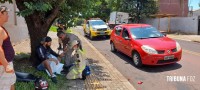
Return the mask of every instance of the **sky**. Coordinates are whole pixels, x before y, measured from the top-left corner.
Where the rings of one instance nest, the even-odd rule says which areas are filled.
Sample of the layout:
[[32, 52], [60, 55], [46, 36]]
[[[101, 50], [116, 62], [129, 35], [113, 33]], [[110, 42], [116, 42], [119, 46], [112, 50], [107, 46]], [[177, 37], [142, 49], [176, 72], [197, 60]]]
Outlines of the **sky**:
[[200, 1], [200, 0], [189, 0], [188, 4], [189, 8], [190, 11], [191, 9], [191, 5], [193, 7], [193, 11], [194, 10], [200, 9], [199, 5]]

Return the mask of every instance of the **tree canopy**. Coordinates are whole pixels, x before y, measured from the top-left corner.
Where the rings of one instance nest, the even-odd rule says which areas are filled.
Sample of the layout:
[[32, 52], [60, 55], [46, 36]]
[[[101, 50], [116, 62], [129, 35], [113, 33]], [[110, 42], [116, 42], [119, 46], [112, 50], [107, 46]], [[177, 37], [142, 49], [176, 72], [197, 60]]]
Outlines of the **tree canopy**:
[[[43, 18], [42, 16], [43, 19], [49, 15], [54, 8], [59, 8], [59, 14], [55, 17], [57, 18], [61, 18], [63, 21], [64, 22], [70, 26], [72, 26], [76, 19], [77, 18], [85, 18], [87, 19], [93, 17], [98, 17], [104, 20], [108, 20], [109, 18], [110, 13], [113, 11], [120, 11], [129, 13], [132, 18], [137, 22], [141, 19], [148, 17], [149, 15], [157, 13], [158, 9], [157, 4], [155, 0], [20, 0], [21, 3], [21, 4], [26, 7], [18, 14], [25, 16], [35, 13], [33, 12], [40, 12], [41, 14], [45, 14]], [[0, 2], [3, 3], [7, 1], [12, 2], [12, 0], [1, 0]], [[15, 0], [18, 1], [19, 1], [19, 0]]]
[[16, 4], [19, 11], [17, 14], [22, 16], [24, 17], [27, 24], [28, 29], [31, 43], [31, 61], [35, 62], [36, 58], [35, 57], [36, 48], [39, 44], [40, 40], [45, 36], [46, 36], [52, 23], [58, 18], [62, 19], [65, 24], [66, 22], [67, 26], [72, 26], [75, 24], [73, 24], [77, 19], [78, 18], [83, 18], [87, 19], [93, 17], [98, 17], [104, 20], [105, 21], [109, 19], [109, 16], [112, 11], [120, 11], [129, 13], [131, 17], [138, 21], [142, 18], [148, 17], [148, 16], [157, 12], [157, 6], [155, 1], [153, 0], [0, 0], [0, 3], [10, 2], [15, 1]]
[[121, 6], [119, 9], [119, 11], [128, 12], [132, 18], [133, 18], [135, 22], [139, 22], [140, 20], [148, 17], [153, 14], [157, 13], [158, 9], [158, 7], [156, 6], [158, 6], [156, 1], [154, 0], [121, 0], [122, 2], [120, 6]]

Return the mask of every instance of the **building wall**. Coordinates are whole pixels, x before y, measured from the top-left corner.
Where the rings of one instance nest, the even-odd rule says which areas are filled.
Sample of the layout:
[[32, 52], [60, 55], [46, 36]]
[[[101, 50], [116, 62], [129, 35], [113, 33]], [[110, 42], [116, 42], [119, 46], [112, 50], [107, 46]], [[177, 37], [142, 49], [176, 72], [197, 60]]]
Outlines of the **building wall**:
[[[12, 43], [17, 43], [28, 38], [29, 38], [28, 31], [28, 29], [24, 18], [20, 16], [17, 16], [14, 9], [14, 5], [12, 4], [4, 3], [6, 4], [0, 4], [1, 6], [5, 6], [9, 8], [11, 11], [8, 12], [9, 18], [8, 22], [3, 26], [7, 29], [7, 30], [10, 36]], [[18, 9], [15, 10], [18, 11]]]
[[[184, 32], [184, 33], [197, 35], [198, 33], [198, 17], [196, 16], [194, 17], [172, 17], [170, 23], [170, 28], [171, 32]], [[161, 18], [160, 21], [160, 30], [165, 31], [169, 30], [168, 29], [168, 18]], [[158, 28], [158, 19], [147, 19], [143, 22], [149, 24], [157, 28]]]
[[198, 33], [198, 17], [174, 17], [176, 18], [172, 18], [171, 21], [171, 29], [174, 30], [178, 31], [179, 29], [182, 33], [183, 32], [190, 34], [194, 34], [197, 35]]
[[187, 17], [189, 9], [188, 6], [188, 0], [157, 0], [159, 5], [158, 4], [159, 8], [159, 14], [174, 14], [180, 17]]
[[[158, 26], [159, 20], [158, 18], [152, 18], [144, 20], [143, 24], [144, 23], [149, 24], [157, 28], [158, 30], [158, 28], [159, 24]], [[161, 18], [160, 21], [160, 29], [159, 30], [165, 31], [165, 29], [166, 31], [168, 27], [167, 24], [168, 26], [167, 18]]]

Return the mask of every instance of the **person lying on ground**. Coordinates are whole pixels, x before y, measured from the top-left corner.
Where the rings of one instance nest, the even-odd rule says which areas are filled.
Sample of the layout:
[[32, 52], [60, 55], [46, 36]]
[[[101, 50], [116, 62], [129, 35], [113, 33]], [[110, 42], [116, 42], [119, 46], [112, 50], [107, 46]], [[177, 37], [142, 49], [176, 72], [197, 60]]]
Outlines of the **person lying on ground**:
[[50, 46], [51, 46], [52, 39], [51, 38], [47, 36], [48, 37], [44, 37], [41, 42], [41, 44], [37, 49], [37, 53], [39, 60], [40, 64], [37, 67], [38, 70], [46, 70], [47, 74], [50, 76], [51, 76], [52, 81], [55, 83], [57, 83], [55, 72], [57, 74], [60, 74], [61, 70], [62, 72], [63, 64], [60, 63], [61, 59], [61, 57], [65, 56], [64, 55], [63, 53], [59, 55], [52, 50]]

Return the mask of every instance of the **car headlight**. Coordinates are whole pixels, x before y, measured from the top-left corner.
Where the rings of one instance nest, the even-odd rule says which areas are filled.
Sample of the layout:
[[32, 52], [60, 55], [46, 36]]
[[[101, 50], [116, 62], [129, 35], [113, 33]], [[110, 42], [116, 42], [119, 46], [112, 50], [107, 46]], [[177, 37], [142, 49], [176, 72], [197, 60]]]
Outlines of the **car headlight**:
[[95, 28], [91, 28], [95, 31], [97, 31], [97, 29]]
[[181, 47], [179, 43], [177, 41], [176, 43], [176, 47], [177, 51], [180, 51], [181, 49]]
[[142, 50], [149, 54], [158, 54], [158, 52], [153, 48], [149, 46], [145, 45], [144, 45], [140, 48], [142, 48]]

